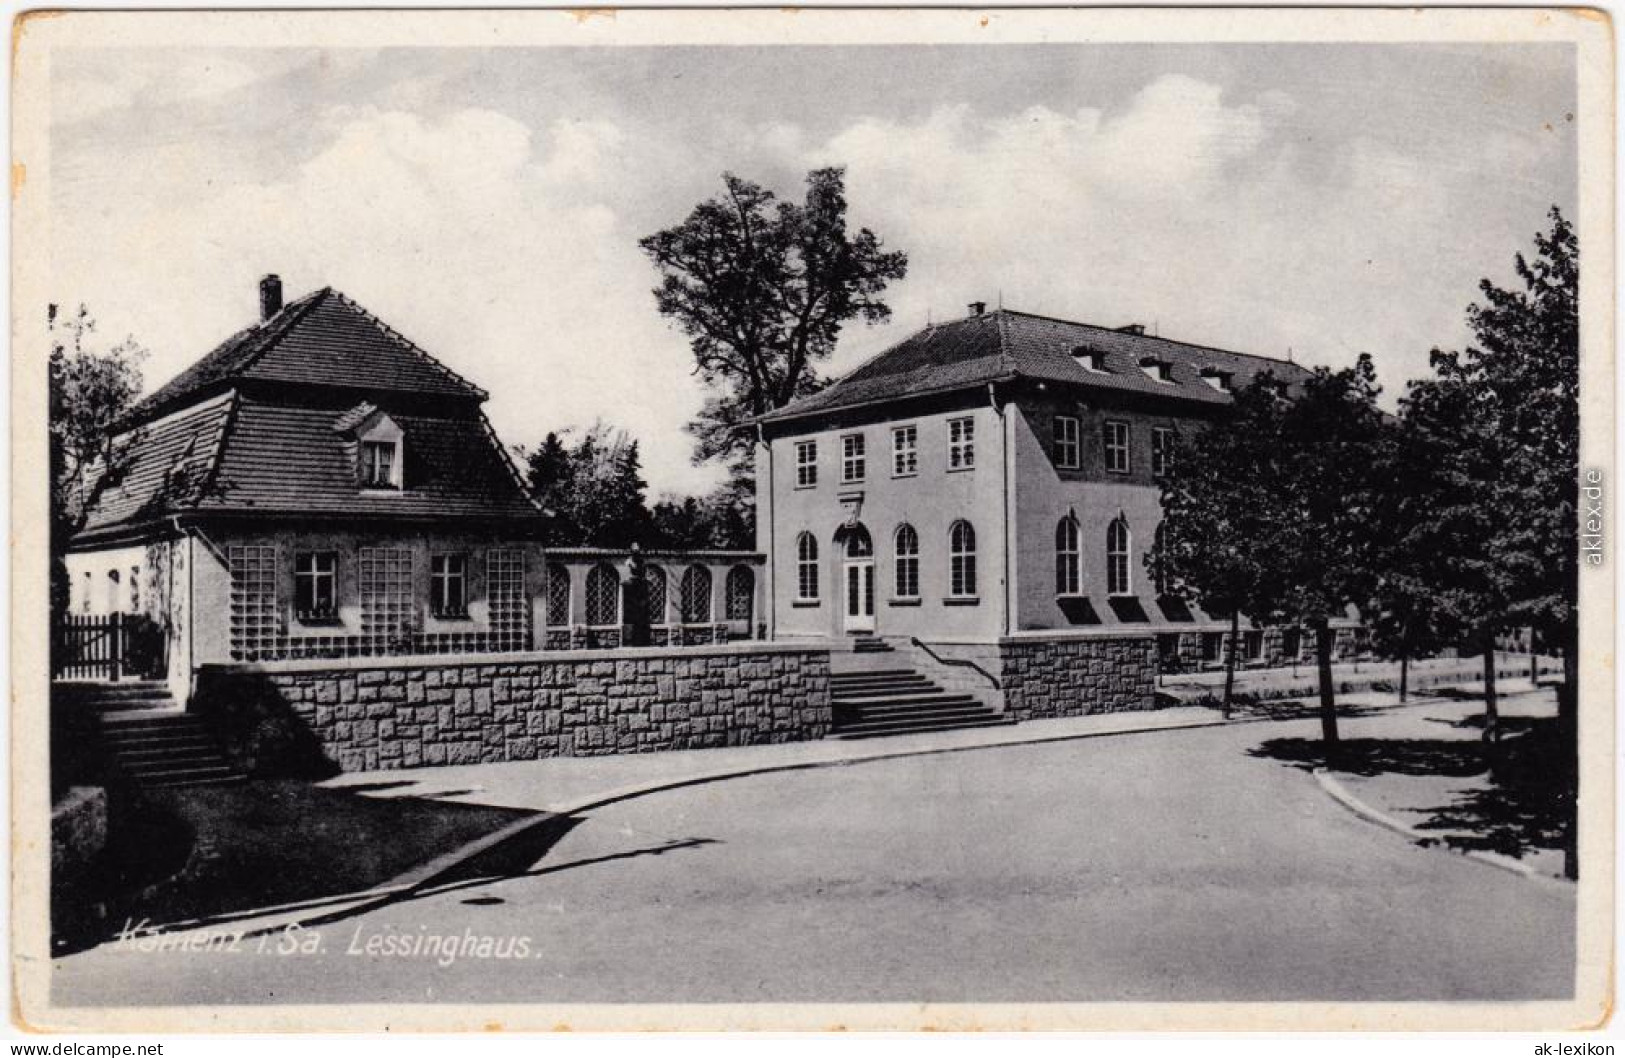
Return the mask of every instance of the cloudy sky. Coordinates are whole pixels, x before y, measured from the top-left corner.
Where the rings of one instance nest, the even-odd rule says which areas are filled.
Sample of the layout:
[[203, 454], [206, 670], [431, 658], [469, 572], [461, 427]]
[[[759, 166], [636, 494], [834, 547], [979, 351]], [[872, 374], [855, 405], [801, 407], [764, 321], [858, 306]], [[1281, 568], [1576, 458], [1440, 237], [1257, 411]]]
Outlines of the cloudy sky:
[[682, 219], [730, 170], [794, 196], [808, 167], [845, 164], [852, 217], [910, 255], [909, 277], [891, 289], [892, 324], [849, 328], [828, 371], [838, 374], [926, 323], [963, 314], [972, 299], [1112, 326], [1139, 321], [1170, 337], [1338, 366], [1369, 350], [1392, 394], [1425, 369], [1428, 348], [1462, 342], [1462, 313], [1483, 274], [1502, 278], [1556, 203], [1572, 216], [1576, 193], [1573, 67], [1568, 45], [1018, 45], [909, 47], [404, 49], [400, 50], [59, 51], [52, 61], [51, 298], [89, 306], [109, 339], [132, 334], [152, 349], [150, 389], [255, 317], [258, 276], [278, 271], [291, 297], [332, 284], [492, 393], [488, 411], [504, 440], [523, 443], [603, 417], [640, 438], [652, 491], [704, 489], [715, 472], [691, 466], [683, 425], [702, 401], [683, 338], [656, 314], [638, 238]]

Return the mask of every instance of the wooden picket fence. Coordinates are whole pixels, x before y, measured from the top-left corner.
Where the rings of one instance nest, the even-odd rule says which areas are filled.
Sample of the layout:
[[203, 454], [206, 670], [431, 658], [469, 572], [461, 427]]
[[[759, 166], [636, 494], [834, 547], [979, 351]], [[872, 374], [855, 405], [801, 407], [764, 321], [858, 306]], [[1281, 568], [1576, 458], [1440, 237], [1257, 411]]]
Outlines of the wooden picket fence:
[[167, 666], [167, 635], [164, 626], [144, 615], [116, 613], [110, 615], [66, 614], [56, 620], [53, 639], [53, 674], [56, 679], [117, 681], [128, 678], [155, 678], [163, 675]]

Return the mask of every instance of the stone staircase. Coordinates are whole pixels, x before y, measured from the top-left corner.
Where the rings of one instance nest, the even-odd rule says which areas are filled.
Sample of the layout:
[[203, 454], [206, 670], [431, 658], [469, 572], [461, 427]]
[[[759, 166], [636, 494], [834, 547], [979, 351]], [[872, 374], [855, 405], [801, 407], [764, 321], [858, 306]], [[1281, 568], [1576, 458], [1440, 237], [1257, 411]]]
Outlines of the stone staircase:
[[846, 664], [834, 663], [831, 678], [833, 717], [832, 739], [862, 739], [894, 735], [1008, 725], [1015, 721], [970, 694], [946, 691], [924, 676], [890, 658], [892, 647], [875, 637], [861, 637], [853, 642], [852, 655]]
[[163, 681], [132, 681], [126, 682], [59, 685], [57, 694], [65, 706], [93, 711], [98, 715], [101, 742], [113, 764], [138, 784], [152, 788], [242, 782], [245, 776], [229, 762], [205, 724], [198, 717], [178, 709]]

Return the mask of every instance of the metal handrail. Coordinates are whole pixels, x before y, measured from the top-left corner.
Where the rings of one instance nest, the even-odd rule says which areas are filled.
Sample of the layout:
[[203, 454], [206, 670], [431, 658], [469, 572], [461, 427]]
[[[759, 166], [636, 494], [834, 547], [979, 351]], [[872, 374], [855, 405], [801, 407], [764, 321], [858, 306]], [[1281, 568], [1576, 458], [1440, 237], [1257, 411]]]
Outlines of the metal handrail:
[[935, 661], [946, 666], [970, 668], [987, 680], [996, 691], [1002, 689], [1000, 681], [976, 663], [967, 659], [945, 658], [936, 653], [932, 648], [918, 638], [911, 636], [910, 641], [913, 646], [919, 648]]

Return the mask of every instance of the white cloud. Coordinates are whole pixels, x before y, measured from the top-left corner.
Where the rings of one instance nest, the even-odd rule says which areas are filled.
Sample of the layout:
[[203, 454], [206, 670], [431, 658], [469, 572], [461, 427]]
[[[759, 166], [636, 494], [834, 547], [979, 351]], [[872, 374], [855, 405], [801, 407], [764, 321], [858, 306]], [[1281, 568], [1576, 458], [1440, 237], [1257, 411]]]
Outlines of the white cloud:
[[[621, 130], [603, 123], [554, 125], [543, 137], [501, 113], [466, 108], [435, 119], [396, 111], [361, 109], [333, 120], [331, 142], [281, 181], [213, 186], [206, 151], [179, 149], [143, 174], [163, 189], [117, 211], [66, 208], [55, 268], [66, 301], [76, 300], [75, 291], [97, 290], [92, 309], [157, 345], [151, 367], [154, 382], [177, 370], [250, 318], [257, 275], [277, 270], [292, 297], [321, 284], [340, 288], [492, 394], [488, 410], [505, 440], [535, 442], [544, 431], [605, 417], [641, 438], [650, 479], [674, 487], [704, 488], [715, 475], [690, 469], [681, 427], [701, 401], [681, 340], [664, 329], [648, 295], [652, 281], [630, 231], [610, 204], [620, 171]], [[234, 297], [206, 303], [190, 292], [219, 290], [228, 281]], [[138, 264], [159, 255], [162, 266], [146, 272]]]

